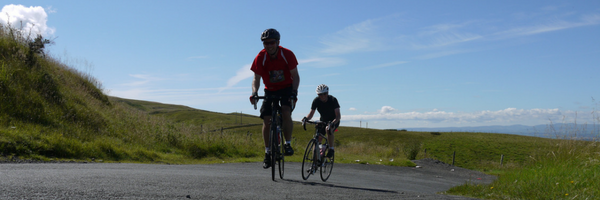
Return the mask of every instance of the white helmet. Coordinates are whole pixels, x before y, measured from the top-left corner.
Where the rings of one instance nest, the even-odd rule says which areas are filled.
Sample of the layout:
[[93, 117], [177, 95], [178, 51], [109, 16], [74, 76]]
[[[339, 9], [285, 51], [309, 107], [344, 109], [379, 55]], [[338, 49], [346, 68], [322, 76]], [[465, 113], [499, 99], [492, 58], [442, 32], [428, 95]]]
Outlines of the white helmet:
[[328, 93], [329, 89], [327, 85], [323, 84], [319, 85], [316, 89], [316, 93], [319, 94]]

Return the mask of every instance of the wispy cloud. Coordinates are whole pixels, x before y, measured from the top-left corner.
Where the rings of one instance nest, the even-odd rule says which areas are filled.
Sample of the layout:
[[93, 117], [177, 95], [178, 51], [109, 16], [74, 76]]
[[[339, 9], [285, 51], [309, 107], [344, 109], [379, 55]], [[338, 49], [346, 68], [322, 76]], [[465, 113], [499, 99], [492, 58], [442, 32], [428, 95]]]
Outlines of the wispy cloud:
[[246, 64], [248, 65], [245, 65], [237, 71], [235, 76], [231, 78], [227, 81], [227, 85], [219, 90], [219, 93], [223, 91], [231, 88], [236, 85], [240, 82], [246, 79], [250, 78], [254, 76], [254, 72], [253, 72], [250, 70], [251, 64]]
[[335, 67], [343, 65], [347, 63], [345, 59], [338, 57], [312, 57], [314, 58], [302, 59], [298, 59], [299, 65], [307, 65], [316, 67], [320, 68]]
[[448, 50], [436, 52], [430, 53], [425, 55], [417, 56], [416, 59], [420, 59], [425, 60], [430, 59], [447, 56], [458, 54], [460, 54], [469, 52], [471, 51], [465, 50], [460, 50], [456, 49], [458, 50]]
[[[123, 86], [127, 86], [136, 87], [143, 86], [155, 81], [157, 81], [166, 80], [162, 78], [153, 77], [152, 75], [144, 74], [131, 74], [128, 76], [138, 79], [138, 80], [137, 80], [122, 84]], [[142, 80], [139, 80], [140, 78]]]
[[394, 62], [387, 63], [371, 66], [364, 68], [365, 69], [374, 69], [383, 68], [399, 65], [404, 64], [409, 62], [406, 61], [398, 61]]
[[429, 49], [442, 47], [462, 43], [481, 39], [484, 37], [476, 34], [467, 33], [451, 32], [445, 32], [443, 33], [438, 33], [432, 36], [425, 39], [427, 42], [423, 44], [412, 44], [413, 48], [418, 49]]
[[579, 27], [600, 24], [600, 15], [597, 14], [583, 15], [579, 20], [575, 21], [557, 20], [557, 19], [541, 24], [534, 25], [528, 26], [524, 26], [512, 28], [507, 30], [495, 33], [494, 36], [502, 38], [532, 35], [561, 30]]
[[205, 59], [210, 57], [205, 55], [203, 56], [193, 56], [186, 58], [190, 60], [201, 59]]
[[417, 121], [435, 123], [454, 123], [458, 124], [462, 123], [466, 124], [479, 123], [500, 122], [505, 123], [510, 122], [514, 123], [524, 120], [538, 119], [541, 120], [559, 120], [564, 116], [562, 115], [573, 113], [569, 111], [561, 111], [558, 109], [531, 109], [527, 110], [523, 109], [509, 108], [503, 110], [491, 111], [461, 112], [448, 112], [435, 109], [428, 112], [398, 112], [398, 110], [390, 106], [384, 106], [375, 113], [371, 114], [349, 115], [343, 115], [342, 118], [349, 121], [403, 121]]
[[374, 24], [374, 20], [367, 20], [360, 23], [349, 26], [333, 34], [328, 35], [321, 38], [321, 43], [327, 46], [320, 52], [328, 54], [345, 54], [355, 52], [375, 50], [380, 42], [375, 38], [377, 38], [373, 31], [377, 28]]
[[50, 14], [55, 13], [57, 12], [57, 9], [52, 7], [53, 6], [48, 6], [47, 8], [46, 6], [46, 11], [47, 9], [48, 13], [52, 13]]
[[412, 47], [417, 50], [438, 48], [472, 41], [484, 38], [480, 34], [476, 33], [472, 33], [466, 30], [477, 23], [479, 21], [467, 21], [460, 23], [448, 23], [438, 24], [423, 28], [423, 30], [417, 33], [413, 38]]

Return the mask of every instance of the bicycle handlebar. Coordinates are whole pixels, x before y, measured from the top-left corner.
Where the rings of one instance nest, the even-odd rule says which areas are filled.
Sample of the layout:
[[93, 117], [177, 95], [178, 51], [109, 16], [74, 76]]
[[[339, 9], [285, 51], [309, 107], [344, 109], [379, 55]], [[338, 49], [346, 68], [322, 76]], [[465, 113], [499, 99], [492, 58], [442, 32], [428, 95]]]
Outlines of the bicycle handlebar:
[[291, 109], [294, 110], [294, 103], [291, 101], [295, 99], [294, 96], [289, 96], [289, 97], [277, 95], [269, 95], [267, 96], [256, 96], [254, 99], [254, 107], [255, 111], [257, 108], [257, 104], [259, 99], [267, 99], [282, 100], [286, 100], [284, 99], [288, 98], [291, 104]]
[[307, 123], [312, 124], [321, 124], [325, 125], [329, 123], [329, 122], [316, 121], [312, 121], [306, 120], [308, 121], [303, 121], [302, 123], [304, 130], [308, 130], [306, 129], [306, 125]]

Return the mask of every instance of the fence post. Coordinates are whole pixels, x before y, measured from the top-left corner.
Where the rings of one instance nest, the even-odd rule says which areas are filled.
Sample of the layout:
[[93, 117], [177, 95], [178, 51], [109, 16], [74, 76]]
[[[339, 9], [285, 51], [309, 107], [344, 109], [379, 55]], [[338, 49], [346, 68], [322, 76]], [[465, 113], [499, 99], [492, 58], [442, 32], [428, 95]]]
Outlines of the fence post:
[[503, 163], [504, 156], [502, 153], [501, 158], [500, 164], [502, 167]]
[[452, 165], [453, 167], [455, 163], [455, 153], [457, 152], [453, 151]]

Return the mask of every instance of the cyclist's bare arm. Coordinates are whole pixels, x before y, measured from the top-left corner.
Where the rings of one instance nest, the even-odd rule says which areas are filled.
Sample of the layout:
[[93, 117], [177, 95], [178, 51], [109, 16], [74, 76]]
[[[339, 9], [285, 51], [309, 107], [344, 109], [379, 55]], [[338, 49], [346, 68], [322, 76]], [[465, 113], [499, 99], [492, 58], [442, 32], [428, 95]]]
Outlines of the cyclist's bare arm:
[[315, 111], [316, 110], [312, 109], [311, 110], [307, 116], [306, 115], [306, 120], [308, 120], [312, 119], [313, 115], [314, 115]]
[[332, 123], [336, 123], [340, 122], [341, 117], [340, 110], [341, 109], [337, 108], [333, 111], [335, 111], [336, 119], [333, 120]]
[[299, 74], [297, 68], [295, 68], [291, 70], [290, 71], [293, 81], [292, 86], [294, 91], [298, 91], [299, 83], [300, 83], [300, 79]]
[[259, 87], [260, 89], [260, 83], [261, 77], [260, 75], [255, 73], [254, 76], [254, 78], [252, 82], [252, 93], [254, 94], [258, 93]]
[[261, 76], [255, 73], [254, 76], [254, 78], [252, 82], [252, 88], [251, 105], [252, 103], [255, 107], [256, 110], [257, 99], [254, 99], [252, 98], [256, 96], [254, 95], [258, 95], [258, 89], [260, 88], [260, 84]]

